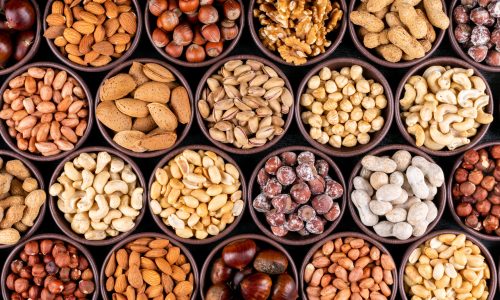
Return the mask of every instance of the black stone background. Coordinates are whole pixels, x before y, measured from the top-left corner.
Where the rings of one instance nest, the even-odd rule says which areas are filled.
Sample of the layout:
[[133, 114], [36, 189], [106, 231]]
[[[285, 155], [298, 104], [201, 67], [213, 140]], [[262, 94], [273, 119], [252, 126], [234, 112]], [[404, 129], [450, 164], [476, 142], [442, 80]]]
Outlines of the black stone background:
[[[255, 166], [262, 157], [274, 150], [291, 145], [304, 145], [309, 146], [301, 134], [295, 119], [285, 136], [272, 148], [262, 153], [251, 155], [230, 155], [238, 162], [248, 182]], [[500, 140], [500, 73], [481, 72], [486, 76], [494, 94], [495, 118], [482, 142]], [[252, 54], [265, 57], [252, 40], [249, 30], [245, 26], [243, 34], [237, 46], [229, 55], [244, 54]], [[148, 58], [165, 59], [154, 49], [147, 36], [147, 32], [143, 30], [139, 46], [130, 58]], [[355, 57], [370, 62], [357, 51], [347, 31], [340, 45], [330, 58], [347, 57]], [[303, 67], [291, 67], [279, 64], [278, 65], [288, 77], [296, 94], [299, 83], [305, 75], [313, 66]], [[263, 234], [254, 223], [248, 211], [244, 210], [244, 218], [229, 236], [246, 233]], [[200, 79], [208, 68], [188, 68], [176, 66], [187, 79], [194, 94]], [[393, 69], [377, 66], [388, 80], [394, 93], [402, 77], [409, 69]], [[214, 243], [202, 246], [198, 245], [194, 246], [186, 245], [194, 256], [200, 271], [208, 253], [216, 245]], [[188, 136], [181, 145], [200, 144], [211, 145], [210, 141], [203, 135], [197, 124], [193, 124]], [[94, 98], [98, 88], [107, 72], [95, 73], [78, 72], [88, 84]], [[43, 37], [40, 49], [31, 62], [51, 61], [61, 63], [51, 51]], [[338, 164], [343, 173], [345, 181], [349, 179], [352, 169], [361, 157], [343, 158], [332, 158]], [[353, 231], [362, 232], [353, 221], [347, 208], [339, 225], [333, 232]], [[41, 227], [35, 234], [46, 233], [62, 233], [55, 223], [47, 206], [45, 219]], [[143, 159], [132, 158], [140, 165], [147, 182], [155, 166], [162, 157]], [[284, 245], [292, 256], [299, 271], [304, 257], [310, 246], [288, 246]], [[152, 219], [148, 208], [146, 213], [139, 227], [134, 233], [145, 232], [162, 232]], [[394, 120], [390, 130], [380, 145], [400, 143], [406, 143], [399, 131]], [[110, 146], [104, 139], [94, 122], [92, 132], [84, 146]], [[455, 222], [446, 206], [443, 217], [434, 230], [445, 229], [461, 229]], [[58, 161], [48, 163], [34, 162], [43, 175], [47, 187], [51, 176], [57, 165]], [[453, 51], [447, 33], [437, 52], [431, 57], [446, 56], [460, 57]], [[88, 246], [98, 266], [102, 266], [105, 256], [113, 246], [97, 247]], [[433, 157], [443, 169], [447, 179], [450, 175], [452, 167], [458, 156], [451, 157]], [[385, 245], [393, 256], [398, 267], [406, 249], [405, 245]], [[497, 265], [500, 258], [498, 252], [500, 242], [490, 242], [484, 241], [493, 255]], [[0, 265], [1, 267], [12, 248], [0, 251]], [[46, 4], [46, 0], [41, 0], [39, 3], [42, 13]], [[140, 1], [143, 12], [147, 1]], [[1, 141], [0, 148], [8, 149], [7, 145]], [[3, 76], [0, 80], [2, 85], [7, 76]], [[498, 292], [495, 299], [500, 299]]]

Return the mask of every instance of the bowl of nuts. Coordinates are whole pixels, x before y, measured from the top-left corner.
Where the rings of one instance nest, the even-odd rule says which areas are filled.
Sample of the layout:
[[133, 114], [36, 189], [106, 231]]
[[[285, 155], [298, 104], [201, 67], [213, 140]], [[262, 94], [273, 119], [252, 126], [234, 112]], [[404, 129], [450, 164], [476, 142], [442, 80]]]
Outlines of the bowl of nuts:
[[302, 66], [311, 65], [331, 56], [342, 41], [347, 27], [347, 21], [346, 17], [347, 7], [345, 0], [312, 2], [308, 1], [278, 1], [250, 0], [248, 15], [249, 28], [252, 38], [260, 50], [275, 62], [291, 66]]
[[303, 245], [317, 242], [332, 232], [339, 223], [346, 207], [345, 185], [343, 177], [339, 168], [328, 156], [313, 148], [298, 146], [291, 146], [274, 151], [260, 161], [254, 171], [249, 182], [248, 194], [249, 208], [252, 218], [262, 232], [278, 242], [289, 245]]
[[46, 211], [46, 194], [44, 190], [45, 187], [42, 176], [38, 169], [28, 160], [16, 153], [5, 150], [0, 150], [0, 182], [1, 192], [0, 209], [2, 217], [0, 220], [0, 249], [4, 249], [24, 241], [34, 234], [41, 225]]
[[203, 145], [191, 145], [176, 149], [163, 158], [156, 166], [150, 178], [148, 191], [149, 207], [154, 220], [161, 229], [170, 237], [186, 244], [206, 244], [220, 240], [227, 236], [239, 223], [245, 210], [246, 182], [242, 171], [231, 157], [217, 148]]
[[3, 267], [1, 279], [3, 299], [53, 299], [66, 297], [76, 299], [88, 299], [95, 300], [99, 299], [99, 293], [98, 284], [99, 280], [98, 269], [89, 251], [83, 246], [62, 235], [56, 234], [41, 234], [24, 242], [16, 247], [7, 258]]
[[310, 144], [331, 156], [338, 157], [355, 156], [368, 151], [377, 145], [385, 136], [389, 130], [392, 122], [394, 111], [393, 98], [390, 86], [381, 72], [371, 65], [361, 60], [352, 58], [337, 58], [323, 63], [312, 69], [304, 78], [299, 86], [295, 106], [295, 116], [301, 133]]
[[436, 51], [443, 39], [450, 22], [446, 13], [446, 3], [442, 0], [383, 1], [375, 0], [363, 1], [351, 0], [349, 10], [350, 14], [349, 31], [355, 46], [365, 57], [382, 66], [393, 68], [406, 68], [424, 61]]
[[312, 299], [322, 297], [345, 299], [386, 299], [395, 300], [397, 292], [397, 271], [395, 263], [390, 253], [381, 243], [366, 235], [355, 232], [343, 232], [331, 235], [312, 246], [304, 258], [300, 272], [303, 299]]
[[411, 145], [419, 148], [429, 154], [437, 156], [452, 156], [463, 152], [477, 144], [484, 136], [493, 120], [493, 95], [486, 79], [476, 68], [462, 60], [450, 57], [431, 58], [412, 68], [402, 79], [395, 93], [395, 100], [396, 122], [402, 135]]
[[456, 230], [442, 230], [430, 233], [410, 246], [403, 257], [399, 270], [398, 278], [399, 291], [403, 300], [408, 300], [417, 297], [423, 299], [434, 297], [441, 299], [449, 298], [456, 299], [466, 298], [491, 300], [495, 298], [495, 293], [497, 286], [497, 276], [495, 263], [493, 257], [481, 241], [470, 235]]
[[498, 19], [500, 16], [500, 4], [498, 1], [486, 0], [455, 0], [451, 2], [449, 12], [451, 25], [448, 29], [448, 34], [453, 48], [460, 57], [477, 68], [485, 71], [496, 72], [500, 72], [500, 32]]
[[146, 203], [146, 184], [143, 174], [133, 160], [116, 150], [103, 147], [88, 147], [79, 150], [66, 157], [56, 168], [51, 178], [49, 190], [50, 198], [49, 205], [52, 217], [58, 226], [67, 236], [85, 245], [100, 246], [113, 244], [127, 236], [136, 229], [144, 216]]
[[253, 234], [242, 234], [230, 238], [217, 245], [206, 258], [201, 271], [200, 290], [202, 300], [229, 299], [285, 299], [294, 300], [298, 298], [298, 276], [295, 264], [291, 256], [282, 245], [264, 236]]
[[444, 185], [445, 177], [442, 169], [424, 152], [416, 148], [405, 145], [387, 145], [373, 150], [362, 158], [353, 169], [348, 186], [348, 202], [351, 215], [360, 229], [373, 238], [386, 244], [403, 244], [412, 242], [429, 233], [438, 223], [443, 213], [446, 202], [446, 189]]
[[140, 299], [139, 295], [151, 299], [155, 298], [195, 300], [198, 292], [199, 275], [195, 260], [189, 251], [183, 244], [169, 238], [162, 234], [150, 232], [145, 232], [127, 237], [114, 246], [105, 258], [100, 275], [100, 289], [104, 300], [119, 299]]
[[219, 148], [225, 151], [237, 154], [254, 154], [265, 150], [276, 144], [284, 135], [290, 126], [293, 118], [293, 89], [285, 74], [275, 65], [266, 59], [251, 55], [239, 55], [222, 59], [210, 68], [200, 81], [196, 93], [196, 116], [200, 129], [209, 140]]
[[164, 154], [178, 146], [186, 137], [193, 122], [193, 110], [192, 92], [184, 76], [176, 69], [167, 63], [153, 59], [137, 59], [132, 61], [125, 62], [114, 69], [106, 76], [98, 90], [95, 103], [96, 121], [99, 129], [103, 136], [113, 147], [130, 156], [144, 158], [156, 157]]
[[7, 78], [0, 89], [2, 97], [0, 101], [1, 108], [0, 113], [0, 134], [7, 145], [12, 149], [28, 159], [38, 161], [52, 161], [60, 159], [81, 146], [89, 135], [93, 122], [93, 116], [92, 95], [88, 87], [78, 74], [66, 66], [48, 62], [37, 62], [20, 68]]
[[211, 65], [229, 54], [235, 47], [241, 37], [245, 23], [245, 12], [242, 0], [171, 0], [149, 0], [145, 12], [145, 24], [148, 37], [155, 48], [164, 58], [176, 64], [188, 67], [201, 67]]
[[85, 72], [100, 72], [109, 70], [128, 59], [138, 46], [142, 29], [142, 16], [139, 1], [135, 0], [125, 0], [72, 2], [57, 0], [50, 0], [46, 5], [43, 24], [44, 36], [50, 48], [57, 58], [70, 67]]
[[463, 154], [456, 162], [453, 168], [452, 175], [448, 180], [448, 205], [456, 222], [465, 230], [469, 233], [479, 238], [494, 241], [500, 241], [499, 219], [500, 215], [500, 142], [488, 142], [476, 146]]

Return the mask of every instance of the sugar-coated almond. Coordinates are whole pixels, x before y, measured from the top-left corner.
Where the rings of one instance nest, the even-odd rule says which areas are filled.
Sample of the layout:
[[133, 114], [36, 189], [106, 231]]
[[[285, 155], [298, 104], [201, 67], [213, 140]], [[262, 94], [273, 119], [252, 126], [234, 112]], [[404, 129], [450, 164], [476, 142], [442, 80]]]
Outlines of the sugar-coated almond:
[[115, 100], [120, 99], [126, 97], [130, 93], [137, 87], [133, 77], [128, 74], [121, 73], [114, 76], [104, 81], [104, 82], [99, 92], [101, 101]]
[[170, 104], [178, 119], [181, 124], [186, 124], [190, 122], [191, 116], [191, 109], [190, 100], [187, 91], [182, 85], [173, 89], [172, 91]]
[[136, 100], [137, 99], [149, 102], [168, 103], [170, 99], [170, 89], [168, 84], [160, 82], [151, 81], [145, 83], [141, 85], [134, 91], [133, 96]]
[[150, 113], [158, 127], [167, 131], [173, 131], [177, 128], [178, 124], [177, 119], [174, 113], [166, 106], [160, 103], [149, 103], [148, 108]]
[[106, 101], [99, 103], [96, 109], [96, 115], [97, 119], [101, 122], [107, 127], [111, 129], [116, 132], [119, 132], [125, 130], [130, 130], [132, 126], [132, 121], [131, 117], [124, 114], [119, 110], [113, 101]]
[[117, 108], [123, 113], [131, 117], [142, 118], [142, 117], [146, 117], [149, 115], [149, 111], [147, 105], [148, 103], [144, 101], [131, 98], [124, 98], [115, 101]]

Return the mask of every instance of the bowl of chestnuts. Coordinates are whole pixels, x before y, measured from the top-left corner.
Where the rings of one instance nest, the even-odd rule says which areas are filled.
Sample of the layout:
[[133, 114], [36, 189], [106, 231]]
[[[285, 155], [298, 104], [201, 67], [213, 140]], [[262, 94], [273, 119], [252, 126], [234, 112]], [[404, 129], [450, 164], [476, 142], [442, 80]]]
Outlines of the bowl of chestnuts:
[[200, 288], [202, 300], [243, 299], [247, 300], [253, 299], [294, 300], [298, 298], [298, 277], [296, 267], [291, 257], [282, 245], [266, 237], [253, 234], [245, 234], [233, 237], [216, 246], [206, 259], [201, 272]]
[[149, 0], [145, 12], [145, 24], [148, 37], [158, 52], [169, 61], [187, 67], [200, 67], [207, 66], [224, 57], [232, 51], [240, 39], [245, 22], [243, 17], [245, 16], [243, 2], [239, 0]]

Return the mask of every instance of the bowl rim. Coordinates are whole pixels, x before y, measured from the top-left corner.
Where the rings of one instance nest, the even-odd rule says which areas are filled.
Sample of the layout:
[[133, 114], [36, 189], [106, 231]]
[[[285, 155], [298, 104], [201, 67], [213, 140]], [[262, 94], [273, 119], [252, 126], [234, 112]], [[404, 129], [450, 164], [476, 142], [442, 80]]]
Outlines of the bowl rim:
[[[244, 174], [235, 160], [229, 155], [222, 150], [215, 147], [201, 144], [194, 144], [180, 147], [173, 150], [160, 160], [155, 166], [150, 176], [148, 183], [147, 204], [149, 208], [149, 211], [154, 221], [158, 226], [168, 237], [177, 241], [180, 243], [190, 245], [204, 245], [220, 241], [231, 233], [237, 226], [241, 220], [245, 212], [247, 204], [245, 198], [247, 194], [247, 186]], [[162, 168], [167, 165], [169, 161], [184, 151], [185, 150], [189, 150], [198, 151], [196, 150], [212, 151], [224, 159], [226, 163], [230, 163], [234, 165], [240, 174], [240, 189], [242, 193], [243, 209], [240, 215], [236, 217], [234, 221], [217, 235], [208, 237], [201, 240], [194, 238], [183, 238], [178, 236], [169, 226], [165, 225], [160, 216], [153, 213], [152, 208], [150, 204], [151, 200], [151, 187], [155, 180], [155, 174], [157, 169]]]
[[[380, 237], [373, 229], [366, 226], [361, 222], [357, 209], [352, 202], [351, 194], [354, 189], [353, 180], [358, 175], [361, 168], [361, 158], [353, 168], [349, 179], [348, 190], [348, 202], [349, 210], [353, 219], [356, 224], [364, 233], [378, 241], [386, 244], [395, 245], [404, 245], [418, 240], [423, 236], [428, 235], [438, 223], [442, 216], [446, 205], [446, 182], [444, 182], [442, 186], [438, 188], [438, 192], [432, 201], [434, 202], [438, 210], [436, 218], [429, 224], [424, 234], [418, 237], [412, 236], [405, 240], [400, 240], [394, 237]], [[388, 152], [393, 153], [399, 150], [405, 150], [411, 153], [413, 157], [418, 155], [423, 157], [429, 161], [438, 164], [427, 153], [417, 148], [404, 144], [391, 144], [379, 147], [371, 151], [365, 155], [380, 155]]]
[[[336, 58], [325, 61], [311, 69], [304, 77], [299, 85], [295, 99], [295, 103], [294, 116], [299, 129], [303, 136], [311, 146], [333, 157], [349, 157], [359, 155], [367, 152], [374, 148], [382, 141], [389, 131], [394, 117], [394, 101], [391, 87], [383, 74], [371, 64], [360, 59], [354, 58], [347, 57], [343, 58]], [[371, 73], [370, 79], [375, 80], [384, 87], [384, 94], [387, 99], [387, 107], [381, 110], [385, 117], [383, 127], [378, 131], [370, 134], [370, 141], [364, 145], [358, 144], [353, 147], [347, 147], [335, 148], [328, 144], [322, 144], [313, 139], [306, 129], [306, 125], [302, 121], [301, 114], [304, 109], [300, 103], [300, 100], [306, 89], [307, 83], [312, 76], [316, 75], [323, 67], [334, 68], [342, 68], [354, 65], [359, 65], [363, 68], [363, 72]], [[340, 69], [334, 69], [338, 71]]]
[[272, 68], [278, 74], [280, 78], [284, 80], [285, 84], [294, 100], [294, 91], [288, 78], [280, 68], [268, 59], [254, 55], [248, 54], [240, 54], [237, 55], [226, 57], [215, 63], [205, 72], [197, 87], [194, 100], [195, 113], [198, 125], [201, 131], [210, 142], [218, 148], [230, 153], [243, 155], [254, 154], [264, 151], [275, 145], [280, 140], [281, 140], [288, 130], [293, 120], [294, 103], [293, 102], [287, 115], [283, 129], [284, 130], [282, 134], [275, 137], [261, 146], [249, 149], [243, 149], [234, 147], [232, 144], [227, 144], [217, 141], [210, 136], [209, 131], [205, 122], [201, 115], [197, 105], [202, 93], [206, 86], [207, 79], [218, 72], [218, 71], [226, 62], [234, 60], [255, 60], [263, 64]]
[[[265, 235], [270, 238], [281, 244], [295, 246], [308, 245], [322, 240], [327, 236], [332, 233], [339, 224], [345, 212], [347, 199], [345, 181], [342, 172], [335, 162], [326, 154], [317, 149], [306, 146], [289, 146], [273, 151], [267, 155], [258, 162], [250, 178], [248, 189], [247, 204], [252, 220]], [[269, 230], [269, 226], [262, 223], [259, 216], [252, 205], [253, 197], [253, 189], [257, 187], [256, 181], [259, 171], [270, 157], [289, 151], [296, 152], [310, 151], [315, 155], [328, 162], [330, 169], [328, 174], [335, 174], [336, 178], [332, 178], [343, 186], [343, 197], [335, 199], [343, 202], [339, 203], [340, 209], [340, 214], [333, 222], [329, 222], [327, 227], [322, 234], [315, 235], [311, 235], [297, 239], [276, 236]]]
[[405, 84], [410, 77], [418, 73], [422, 73], [423, 69], [433, 65], [461, 67], [474, 70], [474, 76], [478, 76], [484, 81], [486, 88], [485, 93], [489, 96], [490, 100], [489, 104], [485, 107], [487, 108], [486, 112], [493, 114], [494, 108], [494, 97], [490, 86], [487, 80], [484, 76], [478, 69], [464, 61], [457, 58], [444, 56], [445, 57], [436, 57], [429, 59], [422, 63], [411, 68], [402, 78], [394, 94], [395, 106], [395, 120], [401, 134], [408, 143], [414, 147], [416, 147], [430, 155], [443, 157], [456, 155], [466, 151], [475, 146], [486, 134], [491, 124], [482, 125], [475, 135], [470, 139], [470, 143], [453, 150], [431, 150], [424, 146], [418, 147], [416, 145], [415, 139], [407, 132], [406, 127], [402, 120], [399, 99], [401, 98]]
[[62, 215], [62, 213], [57, 206], [56, 202], [58, 198], [49, 194], [49, 207], [51, 215], [56, 224], [65, 235], [76, 242], [92, 246], [104, 246], [111, 245], [123, 239], [128, 236], [137, 229], [145, 214], [147, 202], [146, 194], [147, 188], [144, 176], [138, 165], [129, 157], [115, 149], [101, 146], [88, 146], [80, 149], [66, 156], [57, 166], [52, 174], [48, 190], [55, 183], [63, 171], [65, 163], [71, 161], [83, 153], [91, 153], [106, 152], [112, 156], [115, 156], [123, 160], [125, 163], [130, 165], [136, 176], [138, 182], [144, 190], [142, 200], [143, 205], [138, 216], [134, 220], [135, 225], [131, 230], [121, 233], [114, 237], [108, 237], [103, 240], [86, 240], [82, 234], [75, 233], [71, 228], [70, 224]]

